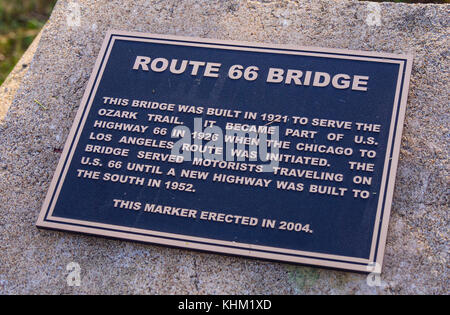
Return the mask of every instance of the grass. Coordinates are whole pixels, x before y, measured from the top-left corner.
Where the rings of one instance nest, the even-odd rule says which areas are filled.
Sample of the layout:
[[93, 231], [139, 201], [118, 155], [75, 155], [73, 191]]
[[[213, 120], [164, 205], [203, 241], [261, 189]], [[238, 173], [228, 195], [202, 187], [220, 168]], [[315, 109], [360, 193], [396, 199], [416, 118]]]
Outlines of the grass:
[[[0, 0], [0, 86], [31, 43], [47, 20], [57, 0]], [[450, 3], [450, 0], [392, 0], [389, 2], [424, 3]], [[373, 1], [382, 2], [382, 0], [371, 0]]]
[[0, 0], [0, 86], [31, 43], [47, 20], [56, 1], [57, 0]]

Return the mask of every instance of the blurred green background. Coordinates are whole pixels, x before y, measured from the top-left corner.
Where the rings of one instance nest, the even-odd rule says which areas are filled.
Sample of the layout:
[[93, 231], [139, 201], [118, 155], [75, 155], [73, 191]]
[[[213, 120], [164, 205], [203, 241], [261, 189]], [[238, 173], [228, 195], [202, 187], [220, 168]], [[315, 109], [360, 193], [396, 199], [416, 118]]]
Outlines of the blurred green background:
[[[0, 0], [0, 86], [3, 82], [9, 73], [38, 33], [48, 18], [57, 0]], [[450, 0], [391, 0], [391, 2], [426, 3], [450, 3]], [[374, 0], [378, 2], [383, 2], [381, 1]]]
[[57, 0], [0, 0], [0, 85], [1, 85], [27, 48], [31, 44], [33, 40], [47, 20]]

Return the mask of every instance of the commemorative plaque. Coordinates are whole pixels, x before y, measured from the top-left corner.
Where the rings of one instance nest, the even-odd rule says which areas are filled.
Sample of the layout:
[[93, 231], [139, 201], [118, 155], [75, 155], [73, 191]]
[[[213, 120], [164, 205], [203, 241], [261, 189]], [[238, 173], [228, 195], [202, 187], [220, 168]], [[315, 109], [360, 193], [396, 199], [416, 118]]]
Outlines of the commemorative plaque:
[[359, 271], [381, 271], [412, 62], [411, 56], [346, 50], [272, 45], [113, 31], [106, 36], [37, 222], [38, 227], [72, 231], [178, 247]]

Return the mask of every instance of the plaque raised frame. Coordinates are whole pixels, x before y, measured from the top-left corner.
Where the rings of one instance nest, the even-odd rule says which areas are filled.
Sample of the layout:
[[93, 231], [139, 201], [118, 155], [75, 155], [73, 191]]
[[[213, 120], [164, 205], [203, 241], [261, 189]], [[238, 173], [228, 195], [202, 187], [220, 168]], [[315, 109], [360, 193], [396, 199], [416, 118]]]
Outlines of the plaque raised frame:
[[[107, 33], [72, 127], [41, 210], [37, 223], [37, 227], [77, 232], [164, 245], [288, 262], [351, 270], [365, 272], [381, 272], [398, 160], [412, 64], [412, 55], [405, 55], [336, 49], [253, 43], [117, 31], [112, 30]], [[328, 61], [332, 70], [339, 68], [339, 63], [354, 62], [366, 65], [369, 70], [376, 74], [378, 67], [386, 66], [386, 74], [393, 68], [396, 81], [391, 83], [396, 87], [392, 90], [393, 98], [388, 119], [389, 125], [383, 150], [384, 158], [381, 162], [382, 167], [377, 170], [380, 175], [380, 183], [376, 198], [376, 214], [373, 210], [373, 220], [368, 225], [373, 226], [370, 235], [370, 248], [364, 249], [369, 255], [350, 255], [340, 254], [348, 251], [343, 244], [347, 238], [343, 237], [341, 242], [336, 242], [336, 252], [326, 250], [326, 239], [332, 244], [334, 236], [324, 230], [321, 241], [317, 241], [317, 250], [301, 237], [298, 243], [306, 242], [305, 249], [291, 247], [283, 247], [283, 240], [295, 234], [280, 234], [277, 230], [270, 246], [266, 243], [262, 234], [255, 234], [256, 242], [251, 242], [252, 233], [249, 227], [233, 230], [227, 236], [226, 231], [217, 238], [191, 231], [185, 234], [171, 229], [175, 224], [170, 226], [165, 223], [158, 229], [148, 229], [135, 225], [132, 220], [123, 225], [102, 221], [103, 212], [96, 217], [95, 211], [110, 211], [111, 205], [105, 205], [102, 196], [96, 200], [90, 195], [84, 199], [83, 185], [64, 186], [81, 179], [70, 177], [71, 166], [75, 163], [73, 159], [81, 141], [83, 132], [92, 122], [92, 118], [88, 118], [95, 105], [95, 98], [100, 95], [98, 90], [106, 80], [104, 74], [113, 65], [121, 72], [122, 67], [117, 56], [126, 56], [128, 44], [130, 51], [157, 51], [168, 47], [175, 52], [181, 49], [195, 52], [202, 49], [208, 50], [212, 58], [236, 58], [236, 63], [243, 63], [240, 58], [244, 58], [247, 63], [257, 54], [263, 64], [268, 57], [276, 56], [281, 60], [285, 58], [311, 58], [310, 64], [313, 68], [317, 62]], [[60, 198], [71, 199], [65, 203], [70, 204], [75, 210], [85, 202], [94, 206], [90, 209], [81, 209], [75, 214], [70, 214], [67, 205], [60, 205]], [[354, 246], [347, 252], [359, 252], [358, 233], [350, 238], [349, 247]], [[197, 209], [211, 209], [211, 205], [198, 202]], [[314, 237], [320, 228], [320, 223], [315, 219], [315, 231], [312, 235], [302, 237]], [[117, 78], [110, 78], [108, 85], [120, 85], [129, 83], [113, 81]], [[123, 58], [125, 64], [131, 69], [133, 59]], [[222, 230], [231, 229], [229, 225], [217, 225], [215, 229]], [[220, 224], [216, 222], [200, 222], [196, 229], [201, 229], [201, 224]], [[270, 209], [265, 209], [260, 217], [269, 216]], [[243, 197], [241, 204], [244, 209], [246, 202], [249, 198]], [[187, 221], [186, 226], [194, 224], [189, 218], [182, 218]], [[351, 103], [353, 99], [343, 97], [343, 102]], [[345, 228], [347, 235], [352, 233], [352, 227]], [[121, 48], [120, 52], [110, 58], [112, 53]], [[169, 192], [176, 196], [185, 192]], [[120, 209], [125, 217], [129, 213]], [[175, 206], [183, 206], [180, 200]], [[98, 186], [104, 185], [101, 181], [97, 181]], [[341, 225], [337, 225], [336, 229], [343, 229]], [[217, 204], [217, 210], [224, 210]], [[76, 196], [73, 200], [66, 196]], [[249, 209], [246, 213], [256, 213]], [[245, 95], [238, 91], [236, 95]], [[125, 188], [131, 192], [134, 188]], [[169, 194], [161, 188], [163, 194]], [[274, 113], [280, 108], [273, 108]], [[336, 213], [336, 218], [343, 219]], [[154, 194], [154, 190], [146, 193]], [[60, 197], [63, 191], [65, 197]], [[187, 207], [194, 207], [190, 203]], [[359, 222], [365, 218], [358, 218]], [[73, 201], [79, 200], [79, 204]]]

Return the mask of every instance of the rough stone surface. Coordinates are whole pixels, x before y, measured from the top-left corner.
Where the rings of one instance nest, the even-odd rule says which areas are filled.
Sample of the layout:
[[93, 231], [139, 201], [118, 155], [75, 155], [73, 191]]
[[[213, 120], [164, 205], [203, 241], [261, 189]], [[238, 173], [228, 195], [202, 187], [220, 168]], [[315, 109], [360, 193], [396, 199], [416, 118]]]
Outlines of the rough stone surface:
[[[448, 134], [449, 5], [413, 5], [386, 3], [380, 4], [380, 21], [368, 18], [372, 11], [366, 2], [350, 1], [276, 1], [188, 0], [152, 1], [87, 0], [83, 1], [59, 1], [43, 34], [32, 64], [0, 129], [0, 294], [27, 293], [128, 293], [295, 294], [313, 293], [334, 294], [350, 293], [395, 294], [422, 293], [449, 294], [448, 260], [449, 230], [448, 197], [449, 169]], [[280, 43], [400, 53], [409, 52], [415, 55], [401, 152], [381, 286], [367, 286], [366, 275], [190, 251], [53, 231], [40, 231], [35, 226], [35, 222], [77, 109], [105, 33], [110, 28], [124, 30], [270, 43]], [[69, 287], [66, 283], [66, 264], [76, 261], [81, 267], [81, 287]], [[70, 15], [79, 5], [81, 15], [80, 20]], [[34, 98], [46, 106], [46, 111], [35, 103]]]

